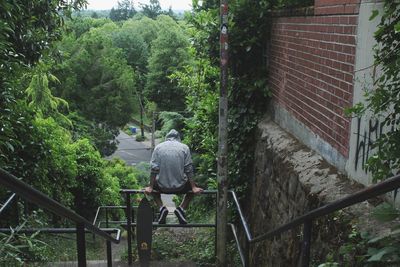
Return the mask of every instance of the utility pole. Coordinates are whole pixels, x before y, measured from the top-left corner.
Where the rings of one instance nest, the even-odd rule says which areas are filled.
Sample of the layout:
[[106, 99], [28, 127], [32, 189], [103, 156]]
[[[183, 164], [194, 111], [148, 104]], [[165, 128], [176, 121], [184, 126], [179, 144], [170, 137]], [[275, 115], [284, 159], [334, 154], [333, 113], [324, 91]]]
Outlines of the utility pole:
[[228, 0], [220, 0], [220, 21], [221, 25], [220, 30], [220, 86], [219, 109], [219, 126], [218, 149], [218, 163], [217, 178], [218, 182], [217, 207], [217, 267], [223, 267], [227, 266], [226, 257], [227, 222], [227, 179], [228, 173], [227, 156], [228, 116], [228, 55]]
[[143, 102], [143, 93], [144, 83], [142, 79], [141, 69], [140, 71], [139, 67], [136, 67], [140, 88], [140, 91], [136, 90], [139, 99], [140, 109], [140, 124], [141, 136], [144, 140], [144, 128], [143, 115], [144, 111]]
[[151, 152], [153, 153], [155, 146], [155, 121], [156, 117], [155, 115], [155, 111], [153, 111], [152, 114], [152, 124], [151, 141]]
[[144, 110], [142, 102], [142, 97], [140, 97], [140, 122], [141, 136], [144, 140], [144, 127], [143, 116]]

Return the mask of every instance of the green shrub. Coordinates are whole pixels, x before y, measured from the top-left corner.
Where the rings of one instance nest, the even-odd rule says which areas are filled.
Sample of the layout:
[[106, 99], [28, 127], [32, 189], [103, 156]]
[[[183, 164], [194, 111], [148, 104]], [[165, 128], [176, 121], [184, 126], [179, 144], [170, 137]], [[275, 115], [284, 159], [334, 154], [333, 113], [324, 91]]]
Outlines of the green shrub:
[[135, 138], [136, 141], [138, 142], [142, 142], [146, 140], [147, 139], [146, 136], [142, 136], [141, 134], [137, 134]]
[[162, 136], [164, 136], [172, 129], [174, 129], [181, 133], [185, 123], [185, 118], [180, 114], [176, 112], [161, 112], [159, 115], [159, 119], [160, 119], [162, 123], [161, 131]]

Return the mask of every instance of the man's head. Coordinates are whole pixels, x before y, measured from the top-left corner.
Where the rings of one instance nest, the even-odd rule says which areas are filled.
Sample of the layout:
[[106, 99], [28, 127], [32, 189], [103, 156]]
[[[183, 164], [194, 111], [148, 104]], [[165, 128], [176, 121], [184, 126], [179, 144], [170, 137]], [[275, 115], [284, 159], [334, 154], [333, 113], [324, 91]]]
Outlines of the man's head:
[[174, 129], [173, 129], [171, 130], [170, 130], [168, 134], [166, 136], [166, 140], [169, 141], [181, 141], [179, 132]]

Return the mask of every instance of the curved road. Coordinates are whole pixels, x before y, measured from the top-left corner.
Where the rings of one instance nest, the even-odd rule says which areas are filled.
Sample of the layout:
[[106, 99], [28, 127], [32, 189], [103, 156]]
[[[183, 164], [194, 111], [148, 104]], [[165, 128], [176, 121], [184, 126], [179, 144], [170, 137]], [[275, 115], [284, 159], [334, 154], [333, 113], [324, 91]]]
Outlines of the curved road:
[[137, 142], [134, 137], [128, 135], [121, 130], [120, 133], [117, 137], [119, 143], [117, 151], [115, 153], [108, 157], [108, 159], [117, 157], [123, 159], [127, 164], [133, 166], [140, 162], [150, 162], [151, 156], [151, 148], [141, 142]]

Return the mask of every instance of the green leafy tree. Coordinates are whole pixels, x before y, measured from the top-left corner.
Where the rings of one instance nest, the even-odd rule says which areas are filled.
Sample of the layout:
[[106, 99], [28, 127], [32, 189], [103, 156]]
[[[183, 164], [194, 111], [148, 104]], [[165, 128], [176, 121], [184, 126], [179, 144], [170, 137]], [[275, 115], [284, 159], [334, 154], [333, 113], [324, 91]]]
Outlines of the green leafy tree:
[[140, 4], [140, 6], [142, 9], [142, 13], [149, 18], [155, 19], [158, 15], [162, 14], [162, 10], [160, 5], [159, 0], [150, 0], [149, 3], [150, 4]]
[[108, 156], [112, 154], [117, 148], [117, 141], [115, 138], [119, 133], [118, 128], [110, 127], [105, 124], [99, 124], [95, 122], [89, 120], [80, 115], [76, 112], [73, 112], [67, 115], [72, 124], [71, 130], [72, 136], [74, 141], [85, 138], [90, 140], [92, 145], [94, 145], [100, 153], [104, 156]]
[[29, 106], [33, 107], [36, 111], [39, 116], [44, 117], [52, 116], [59, 119], [60, 121], [69, 125], [71, 124], [68, 118], [58, 111], [60, 106], [64, 107], [68, 110], [68, 103], [64, 99], [57, 97], [53, 96], [51, 89], [48, 82], [59, 83], [59, 80], [46, 69], [48, 69], [42, 61], [36, 67], [32, 75], [31, 80], [27, 89], [26, 90], [27, 96], [30, 101]]
[[[49, 48], [51, 42], [60, 38], [61, 28], [63, 21], [62, 14], [69, 16], [73, 9], [78, 9], [86, 6], [86, 1], [82, 0], [75, 0], [66, 2], [57, 0], [51, 0], [46, 2], [35, 0], [27, 2], [20, 0], [14, 1], [2, 1], [0, 4], [1, 9], [0, 18], [0, 25], [1, 35], [0, 41], [1, 53], [0, 60], [5, 63], [17, 62], [20, 63], [35, 63], [41, 56], [44, 50]], [[1, 65], [1, 70], [6, 70], [7, 66]]]
[[133, 1], [129, 0], [121, 0], [123, 1], [118, 1], [118, 7], [116, 8], [112, 8], [109, 15], [110, 19], [114, 21], [119, 21], [126, 20], [133, 17], [137, 12], [136, 12]]
[[121, 187], [127, 189], [138, 188], [137, 174], [137, 170], [135, 168], [128, 166], [126, 166], [125, 162], [120, 159], [113, 159], [107, 163], [105, 168], [104, 171], [106, 174], [117, 178]]
[[200, 161], [197, 165], [199, 173], [211, 178], [215, 176], [217, 152], [218, 116], [218, 87], [219, 69], [211, 64], [211, 62], [206, 58], [197, 57], [192, 64], [187, 66], [181, 71], [174, 73], [171, 78], [176, 79], [179, 85], [186, 93], [186, 108], [191, 116], [185, 120], [184, 139], [187, 144], [192, 147], [194, 152], [199, 155]]
[[[76, 142], [73, 145], [76, 155], [77, 173], [75, 177], [76, 181], [75, 187], [71, 189], [74, 197], [74, 209], [83, 216], [87, 218], [92, 218], [95, 211], [101, 204], [101, 194], [104, 189], [101, 185], [108, 184], [104, 180], [104, 176], [102, 171], [104, 166], [104, 162], [99, 154], [90, 143], [90, 141], [86, 139], [81, 139]], [[113, 186], [111, 182], [108, 186]]]
[[[74, 37], [78, 38], [88, 31], [93, 28], [98, 28], [103, 26], [103, 25], [111, 22], [111, 20], [109, 19], [104, 18], [96, 19], [89, 17], [78, 17], [71, 20], [68, 20], [66, 23], [67, 32], [72, 32]], [[63, 39], [68, 38], [64, 32]]]
[[152, 45], [151, 52], [149, 59], [147, 79], [145, 92], [145, 96], [151, 101], [155, 101], [161, 110], [166, 110], [170, 111], [175, 110], [183, 110], [185, 97], [182, 89], [177, 86], [175, 82], [170, 80], [169, 76], [178, 70], [181, 70], [188, 60], [188, 39], [185, 35], [180, 27], [174, 20], [167, 16], [160, 15], [157, 20], [160, 25], [161, 30]]
[[157, 36], [160, 31], [160, 27], [159, 23], [155, 20], [144, 16], [137, 19], [132, 19], [125, 21], [123, 25], [122, 26], [122, 31], [132, 31], [132, 33], [139, 34], [143, 39], [145, 43], [148, 47], [148, 51], [151, 49], [152, 43], [157, 37]]
[[[65, 54], [69, 56], [62, 65], [57, 66], [56, 73], [63, 85], [60, 89], [62, 97], [66, 99], [70, 103], [71, 109], [79, 111], [81, 115], [90, 120], [100, 124], [107, 124], [108, 126], [116, 128], [124, 125], [129, 119], [134, 110], [135, 97], [135, 82], [136, 76], [134, 71], [127, 63], [123, 50], [113, 46], [112, 36], [114, 31], [118, 31], [118, 27], [114, 23], [110, 23], [89, 31], [76, 40], [75, 45], [69, 45], [67, 41], [73, 41], [73, 39], [67, 39], [65, 45]], [[64, 43], [61, 43], [60, 49], [62, 50]]]
[[15, 1], [0, 1], [0, 8], [0, 125], [0, 165], [3, 167], [8, 166], [10, 171], [21, 164], [14, 165], [11, 161], [16, 158], [14, 157], [15, 153], [26, 146], [25, 140], [32, 141], [31, 134], [35, 132], [30, 129], [32, 122], [32, 109], [27, 107], [19, 100], [24, 98], [23, 92], [26, 87], [21, 87], [20, 79], [24, 71], [37, 62], [52, 41], [59, 39], [63, 22], [62, 14], [68, 16], [72, 10], [80, 8], [85, 5], [86, 1], [81, 0], [67, 1], [69, 2], [53, 0], [45, 2], [35, 0], [27, 2], [20, 0]]
[[148, 46], [145, 42], [142, 36], [137, 32], [135, 28], [123, 27], [113, 36], [113, 41], [115, 46], [122, 49], [128, 64], [135, 70], [138, 72], [145, 72], [147, 66], [148, 54], [149, 54], [148, 50]]
[[25, 181], [56, 200], [71, 206], [73, 202], [73, 198], [70, 190], [76, 185], [75, 178], [77, 173], [76, 156], [70, 133], [66, 129], [62, 127], [52, 118], [35, 118], [34, 127], [38, 129], [40, 138], [43, 138], [43, 153], [40, 159], [36, 162], [37, 166], [32, 176], [25, 178]]
[[162, 126], [160, 131], [162, 136], [165, 136], [170, 130], [174, 129], [178, 131], [179, 132], [181, 132], [184, 126], [185, 122], [185, 118], [182, 114], [175, 112], [168, 112], [164, 111], [159, 114], [159, 120], [161, 120]]
[[99, 14], [98, 16], [97, 12], [93, 12], [91, 16], [91, 18], [97, 19], [98, 17], [99, 19]]
[[[266, 35], [268, 31], [269, 23], [267, 16], [268, 11], [281, 4], [276, 1], [264, 1], [255, 2], [247, 1], [230, 1], [229, 32], [230, 37], [229, 44], [230, 61], [229, 68], [230, 75], [229, 88], [229, 102], [235, 105], [230, 105], [229, 114], [229, 160], [230, 182], [232, 186], [236, 186], [237, 191], [245, 190], [248, 173], [251, 173], [254, 145], [251, 138], [255, 133], [256, 126], [265, 111], [268, 95], [266, 63], [265, 59]], [[196, 64], [187, 69], [187, 78], [181, 76], [180, 80], [188, 85], [195, 84], [199, 76], [195, 74], [203, 63], [216, 68], [214, 75], [214, 81], [218, 79], [217, 74], [219, 64], [219, 1], [208, 0], [201, 3], [193, 1], [194, 12], [186, 14], [185, 18], [188, 24], [188, 32], [191, 38], [191, 44], [195, 50], [194, 56]], [[192, 140], [200, 142], [197, 149], [201, 150], [204, 146], [204, 140], [208, 140], [207, 151], [201, 157], [210, 159], [206, 165], [212, 166], [208, 172], [215, 173], [215, 160], [217, 132], [212, 130], [217, 128], [216, 109], [206, 114], [202, 108], [197, 111], [193, 109], [195, 121], [200, 118], [208, 122], [207, 126], [212, 131], [205, 131], [208, 135], [206, 139]], [[214, 94], [219, 91], [218, 84], [209, 80], [204, 81], [200, 79], [201, 83], [210, 83], [210, 87], [202, 100], [193, 104], [206, 107], [211, 103], [216, 104]], [[199, 136], [194, 125], [190, 126], [191, 119], [188, 119], [187, 136]], [[193, 82], [188, 78], [193, 76]], [[199, 92], [203, 92], [200, 86]]]
[[148, 46], [142, 37], [137, 31], [134, 27], [122, 27], [119, 32], [114, 35], [114, 41], [115, 45], [123, 50], [128, 63], [135, 71], [136, 77], [137, 75], [135, 90], [137, 102], [136, 110], [140, 110], [141, 117], [143, 115], [144, 103], [143, 90], [145, 85], [147, 69], [148, 53]]

